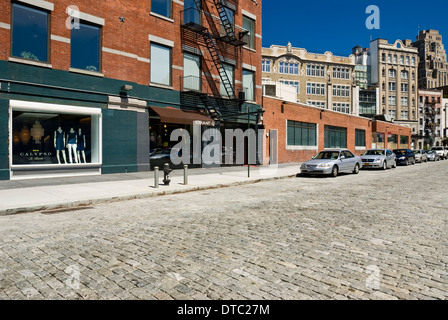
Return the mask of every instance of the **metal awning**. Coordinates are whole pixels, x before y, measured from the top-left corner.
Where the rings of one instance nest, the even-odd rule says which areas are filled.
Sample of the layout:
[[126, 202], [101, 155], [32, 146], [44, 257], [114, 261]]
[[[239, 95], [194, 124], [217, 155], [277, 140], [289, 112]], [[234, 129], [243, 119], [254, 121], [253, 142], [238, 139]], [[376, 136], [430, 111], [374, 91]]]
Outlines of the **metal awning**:
[[199, 112], [186, 110], [182, 110], [174, 108], [168, 107], [165, 108], [161, 107], [155, 107], [149, 106], [150, 114], [155, 112], [155, 115], [160, 117], [160, 121], [163, 123], [181, 124], [190, 125], [196, 124], [204, 126], [215, 126], [215, 121], [211, 118]]

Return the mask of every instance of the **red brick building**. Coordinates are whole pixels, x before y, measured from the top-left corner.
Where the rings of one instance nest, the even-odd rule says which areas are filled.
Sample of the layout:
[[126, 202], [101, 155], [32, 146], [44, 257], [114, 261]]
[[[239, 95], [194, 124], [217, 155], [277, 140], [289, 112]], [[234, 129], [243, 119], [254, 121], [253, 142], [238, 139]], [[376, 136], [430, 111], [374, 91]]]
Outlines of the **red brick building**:
[[[223, 129], [247, 126], [247, 116], [240, 116], [248, 110], [255, 113], [250, 120], [254, 125], [258, 118], [255, 114], [261, 109], [262, 99], [261, 74], [261, 0], [137, 0], [133, 1], [49, 0], [0, 0], [0, 180], [33, 174], [61, 175], [133, 172], [149, 169], [149, 152], [152, 145], [165, 148], [170, 146], [170, 132], [177, 128], [191, 129], [191, 112], [196, 112], [199, 121], [204, 116]], [[60, 152], [64, 156], [68, 150], [59, 150], [53, 144], [58, 126], [66, 133], [73, 127], [77, 130], [82, 128], [87, 135], [86, 163], [58, 163]], [[156, 107], [173, 109], [177, 119], [175, 123], [167, 123]], [[35, 129], [33, 139], [29, 139], [31, 127]]]
[[[283, 101], [275, 98], [264, 96], [264, 105], [265, 112], [263, 118], [266, 131], [278, 130], [278, 163], [287, 163], [302, 162], [308, 160], [317, 153], [326, 148], [347, 148], [359, 156], [372, 147], [393, 149], [399, 147], [408, 148], [412, 129], [387, 122], [375, 121], [367, 118], [321, 109], [316, 107]], [[387, 133], [388, 137], [384, 144], [378, 137], [385, 137]]]

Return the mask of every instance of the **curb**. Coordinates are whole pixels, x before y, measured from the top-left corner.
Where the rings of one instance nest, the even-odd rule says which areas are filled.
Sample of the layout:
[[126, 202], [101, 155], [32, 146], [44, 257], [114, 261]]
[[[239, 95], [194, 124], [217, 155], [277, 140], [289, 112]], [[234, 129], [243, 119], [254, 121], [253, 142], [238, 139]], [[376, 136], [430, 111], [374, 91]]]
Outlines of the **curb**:
[[30, 213], [44, 211], [50, 211], [46, 213], [51, 215], [51, 211], [67, 210], [77, 210], [86, 209], [90, 206], [95, 205], [140, 199], [151, 198], [162, 196], [188, 193], [193, 192], [238, 186], [254, 184], [265, 181], [269, 181], [285, 179], [296, 177], [296, 174], [289, 174], [289, 175], [265, 178], [261, 178], [253, 180], [235, 182], [229, 183], [209, 185], [195, 187], [191, 187], [181, 190], [177, 190], [135, 194], [136, 195], [117, 196], [95, 199], [60, 203], [45, 205], [37, 205], [26, 207], [22, 207], [0, 210], [0, 216], [7, 216]]

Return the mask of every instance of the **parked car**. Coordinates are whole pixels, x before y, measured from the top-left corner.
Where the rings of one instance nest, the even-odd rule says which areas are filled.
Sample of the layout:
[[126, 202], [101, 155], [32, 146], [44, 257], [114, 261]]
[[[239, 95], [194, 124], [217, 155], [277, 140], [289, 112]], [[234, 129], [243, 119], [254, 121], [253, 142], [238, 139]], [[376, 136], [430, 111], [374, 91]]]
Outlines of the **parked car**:
[[425, 150], [417, 149], [416, 150], [412, 150], [413, 154], [414, 152], [416, 162], [423, 163], [428, 161], [426, 152]]
[[328, 175], [335, 177], [341, 172], [351, 172], [357, 175], [362, 167], [361, 157], [355, 155], [350, 151], [346, 149], [332, 149], [330, 150], [325, 150], [320, 152], [311, 159], [302, 164], [300, 173], [303, 175]]
[[402, 165], [404, 165], [415, 164], [416, 162], [414, 153], [409, 149], [396, 149], [392, 152], [395, 153], [397, 161], [397, 164]]
[[439, 154], [440, 153], [438, 153], [434, 150], [429, 150], [426, 152], [428, 161], [439, 161], [441, 158]]
[[391, 150], [387, 149], [368, 149], [361, 157], [363, 164], [363, 168], [382, 168], [384, 171], [388, 168], [396, 168], [396, 156]]
[[436, 147], [432, 147], [431, 150], [435, 151], [438, 155], [439, 154], [441, 160], [443, 160], [447, 158], [446, 154], [445, 153], [445, 148], [442, 146], [434, 146]]

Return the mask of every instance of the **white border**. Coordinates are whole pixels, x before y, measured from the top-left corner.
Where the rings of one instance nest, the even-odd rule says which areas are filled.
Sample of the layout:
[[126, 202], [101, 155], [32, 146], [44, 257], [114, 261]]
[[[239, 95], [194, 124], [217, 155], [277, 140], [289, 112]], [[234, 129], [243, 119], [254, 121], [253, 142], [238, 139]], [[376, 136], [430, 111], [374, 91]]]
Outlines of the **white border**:
[[41, 0], [18, 0], [18, 2], [26, 3], [27, 4], [37, 7], [45, 9], [45, 10], [54, 11], [54, 4], [47, 1]]
[[[102, 144], [103, 140], [102, 133], [103, 135], [102, 120], [102, 113], [100, 108], [81, 107], [69, 105], [52, 104], [17, 100], [10, 100], [9, 113], [9, 146], [10, 180], [21, 179], [13, 176], [13, 168], [20, 168], [33, 167], [35, 166], [13, 165], [12, 152], [13, 131], [12, 116], [12, 111], [22, 111], [49, 112], [63, 114], [71, 114], [94, 115], [98, 116], [98, 147], [99, 163], [89, 163], [88, 166], [97, 165], [99, 166], [99, 172], [100, 174], [103, 161], [103, 148]], [[50, 168], [59, 168], [57, 164], [52, 164], [47, 167]], [[62, 176], [56, 173], [52, 177]], [[76, 173], [72, 174], [68, 174], [68, 176], [75, 176]], [[37, 174], [35, 178], [39, 177]], [[75, 166], [74, 168], [79, 168]]]
[[156, 43], [170, 47], [174, 47], [174, 41], [169, 40], [156, 36], [149, 34], [148, 36], [148, 40], [151, 42], [156, 42]]
[[104, 26], [105, 24], [105, 19], [98, 17], [85, 13], [72, 9], [68, 9], [68, 7], [66, 13], [71, 17], [73, 18], [82, 20], [93, 23], [94, 24]]

